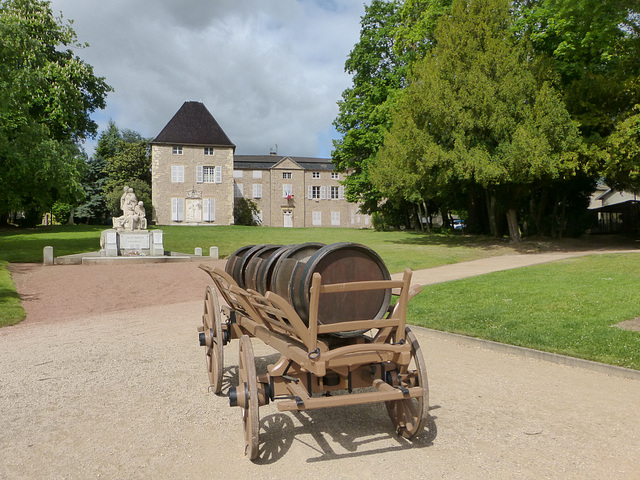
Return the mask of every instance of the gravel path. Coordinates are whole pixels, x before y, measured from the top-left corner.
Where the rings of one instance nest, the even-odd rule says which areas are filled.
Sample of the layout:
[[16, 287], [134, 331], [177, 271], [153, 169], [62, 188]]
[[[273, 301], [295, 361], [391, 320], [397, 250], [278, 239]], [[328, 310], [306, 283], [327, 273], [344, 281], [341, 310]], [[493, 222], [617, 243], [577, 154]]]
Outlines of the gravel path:
[[[0, 478], [223, 478], [364, 478], [638, 478], [640, 434], [640, 382], [494, 351], [431, 335], [426, 329], [416, 329], [429, 373], [432, 425], [422, 437], [411, 443], [395, 436], [383, 405], [374, 405], [291, 414], [277, 412], [277, 404], [261, 407], [261, 457], [255, 464], [243, 458], [240, 410], [229, 407], [226, 393], [220, 397], [208, 392], [203, 350], [196, 343], [207, 276], [193, 264], [166, 264], [162, 265], [45, 267], [13, 264], [12, 271], [29, 317], [19, 325], [0, 330]], [[237, 341], [225, 348], [225, 390], [237, 381]], [[261, 371], [274, 359], [274, 353], [256, 339], [252, 340]]]

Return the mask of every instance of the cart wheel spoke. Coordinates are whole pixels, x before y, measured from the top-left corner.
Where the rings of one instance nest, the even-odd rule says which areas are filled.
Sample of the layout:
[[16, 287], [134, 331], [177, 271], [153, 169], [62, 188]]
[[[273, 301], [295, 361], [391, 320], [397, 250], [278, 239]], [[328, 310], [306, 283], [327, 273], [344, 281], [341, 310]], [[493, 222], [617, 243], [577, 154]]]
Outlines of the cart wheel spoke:
[[214, 290], [209, 286], [207, 286], [205, 297], [203, 320], [204, 332], [206, 336], [210, 337], [210, 344], [206, 348], [207, 369], [211, 388], [217, 395], [221, 392], [222, 388], [223, 369], [224, 365], [223, 358], [223, 335], [221, 317], [221, 313], [217, 296]]
[[238, 389], [245, 389], [247, 396], [245, 405], [241, 405], [243, 423], [244, 425], [245, 447], [245, 454], [252, 460], [258, 457], [259, 435], [259, 406], [258, 399], [257, 380], [253, 350], [249, 336], [244, 335], [240, 338], [239, 365], [239, 384]]
[[428, 385], [426, 368], [420, 347], [415, 336], [408, 326], [406, 329], [406, 339], [411, 345], [411, 360], [408, 367], [400, 367], [400, 373], [404, 374], [410, 372], [406, 378], [411, 383], [424, 389], [424, 396], [422, 397], [399, 400], [386, 403], [387, 409], [392, 422], [395, 427], [397, 432], [406, 438], [411, 438], [421, 433], [428, 418]]

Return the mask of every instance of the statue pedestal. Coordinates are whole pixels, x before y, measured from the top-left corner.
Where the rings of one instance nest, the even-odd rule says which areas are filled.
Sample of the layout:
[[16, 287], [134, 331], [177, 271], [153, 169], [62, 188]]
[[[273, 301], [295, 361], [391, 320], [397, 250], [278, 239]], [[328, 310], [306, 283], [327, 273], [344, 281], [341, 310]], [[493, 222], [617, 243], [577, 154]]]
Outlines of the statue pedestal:
[[101, 232], [101, 256], [111, 257], [122, 256], [164, 256], [163, 237], [163, 232], [160, 230], [147, 231], [149, 230], [124, 230], [108, 229]]

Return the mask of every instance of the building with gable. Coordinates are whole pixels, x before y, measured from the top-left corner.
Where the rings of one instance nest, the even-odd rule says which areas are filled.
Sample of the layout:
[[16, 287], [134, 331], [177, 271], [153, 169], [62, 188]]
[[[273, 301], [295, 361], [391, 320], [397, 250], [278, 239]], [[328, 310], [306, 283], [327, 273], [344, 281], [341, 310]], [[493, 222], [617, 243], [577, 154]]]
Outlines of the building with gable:
[[371, 226], [369, 216], [358, 213], [358, 205], [345, 201], [344, 188], [340, 183], [345, 174], [336, 172], [330, 159], [268, 155], [235, 155], [235, 147], [203, 103], [186, 101], [152, 143], [152, 201], [154, 209], [154, 221], [160, 225], [186, 224], [191, 225], [232, 225], [234, 199], [244, 197], [257, 203], [261, 225], [281, 227], [340, 227], [363, 228]]

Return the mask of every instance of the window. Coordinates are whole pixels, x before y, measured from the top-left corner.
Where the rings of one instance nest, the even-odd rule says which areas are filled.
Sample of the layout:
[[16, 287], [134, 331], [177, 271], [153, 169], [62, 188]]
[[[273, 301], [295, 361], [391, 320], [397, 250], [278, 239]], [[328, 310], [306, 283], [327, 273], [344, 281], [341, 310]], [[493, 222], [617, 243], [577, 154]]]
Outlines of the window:
[[234, 183], [234, 197], [239, 198], [239, 197], [243, 197], [243, 184]]
[[183, 183], [184, 181], [184, 166], [180, 165], [172, 165], [171, 168], [171, 181], [174, 183]]
[[292, 177], [292, 173], [290, 172], [283, 172], [283, 179], [291, 179]]
[[319, 179], [320, 177], [320, 172], [312, 172], [312, 178], [315, 179]]
[[253, 184], [253, 198], [262, 198], [262, 184]]
[[181, 146], [173, 146], [172, 151], [173, 154], [176, 155], [182, 155], [183, 153], [183, 147]]
[[315, 227], [316, 226], [322, 225], [321, 214], [321, 212], [319, 211], [313, 211], [312, 214], [312, 223]]
[[185, 201], [184, 198], [171, 198], [172, 210], [172, 221], [180, 222], [184, 220], [185, 211], [184, 206]]
[[253, 178], [256, 179], [261, 179], [262, 177], [262, 171], [260, 170], [254, 170], [253, 173]]
[[283, 184], [283, 198], [293, 195], [293, 191], [292, 186], [291, 184]]
[[242, 178], [243, 176], [243, 171], [241, 170], [234, 170], [233, 173], [233, 177], [236, 178]]
[[208, 222], [215, 222], [215, 199], [211, 198], [203, 198], [203, 221]]
[[339, 178], [339, 174], [336, 172], [331, 172], [331, 179], [336, 180], [340, 179]]
[[204, 147], [204, 155], [207, 156], [213, 156], [214, 154], [214, 148], [212, 147]]
[[339, 198], [339, 188], [336, 186], [331, 186], [330, 189], [330, 199], [334, 200]]
[[320, 199], [320, 187], [318, 186], [309, 186], [308, 189], [308, 199]]
[[340, 226], [340, 212], [331, 212], [331, 225], [334, 226]]
[[222, 183], [221, 172], [221, 166], [197, 166], [197, 183]]

